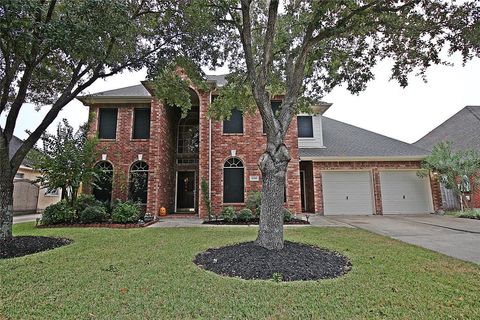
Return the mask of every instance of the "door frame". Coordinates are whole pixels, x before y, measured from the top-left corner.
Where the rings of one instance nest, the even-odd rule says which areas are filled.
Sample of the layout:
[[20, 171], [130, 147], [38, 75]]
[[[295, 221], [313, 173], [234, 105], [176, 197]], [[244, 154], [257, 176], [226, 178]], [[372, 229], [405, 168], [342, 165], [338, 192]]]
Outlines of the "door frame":
[[302, 182], [302, 176], [303, 178], [303, 183], [301, 183], [301, 194], [303, 188], [303, 195], [302, 200], [303, 198], [304, 207], [302, 207], [302, 211], [307, 212], [307, 204], [306, 189], [305, 172], [305, 170], [300, 170], [300, 179]]
[[197, 176], [197, 171], [195, 170], [176, 170], [175, 175], [175, 213], [179, 210], [178, 205], [178, 173], [181, 172], [193, 172], [194, 174], [194, 207], [192, 208], [179, 208], [181, 209], [188, 210], [188, 212], [195, 212], [196, 208], [197, 188], [197, 180], [196, 182]]

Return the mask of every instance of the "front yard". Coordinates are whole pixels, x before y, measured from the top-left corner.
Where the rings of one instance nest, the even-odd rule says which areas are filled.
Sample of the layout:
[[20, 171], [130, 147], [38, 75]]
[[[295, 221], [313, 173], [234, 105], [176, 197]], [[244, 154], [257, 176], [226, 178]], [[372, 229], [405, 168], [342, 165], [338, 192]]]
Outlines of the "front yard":
[[35, 255], [0, 261], [0, 319], [30, 319], [34, 318], [65, 319], [105, 319], [228, 318], [281, 318], [370, 319], [374, 318], [397, 319], [480, 319], [480, 303], [478, 292], [480, 285], [480, 267], [413, 246], [356, 229], [303, 227], [286, 229], [286, 238], [291, 241], [304, 242], [340, 251], [350, 258], [354, 268], [346, 275], [337, 279], [307, 282], [277, 283], [273, 281], [251, 281], [222, 277], [198, 268], [192, 261], [196, 254], [209, 248], [255, 239], [256, 228], [161, 228], [123, 230], [113, 229], [34, 229], [31, 223], [14, 225], [15, 235], [42, 235], [67, 237], [74, 240], [73, 244]]

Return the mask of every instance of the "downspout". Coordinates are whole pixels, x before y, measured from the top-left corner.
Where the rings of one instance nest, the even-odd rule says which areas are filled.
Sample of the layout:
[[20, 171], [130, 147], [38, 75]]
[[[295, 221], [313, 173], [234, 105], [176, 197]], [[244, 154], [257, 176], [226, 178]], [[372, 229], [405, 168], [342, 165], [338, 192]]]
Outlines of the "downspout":
[[[208, 185], [208, 189], [210, 201], [211, 201], [211, 194], [212, 168], [211, 162], [212, 156], [212, 150], [211, 146], [212, 136], [212, 121], [210, 116], [209, 118], [209, 140], [208, 147], [209, 145], [208, 165], [208, 180], [209, 178]], [[209, 95], [209, 107], [211, 106], [212, 100], [212, 93], [210, 90]]]

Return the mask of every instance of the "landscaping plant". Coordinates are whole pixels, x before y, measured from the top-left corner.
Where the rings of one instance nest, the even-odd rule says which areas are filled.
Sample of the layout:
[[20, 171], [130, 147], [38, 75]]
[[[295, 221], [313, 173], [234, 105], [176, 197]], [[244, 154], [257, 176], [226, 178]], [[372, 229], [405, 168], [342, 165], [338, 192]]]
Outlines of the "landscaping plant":
[[251, 210], [248, 208], [244, 208], [238, 212], [237, 217], [236, 217], [238, 221], [247, 222], [251, 221], [254, 217]]
[[248, 195], [246, 203], [246, 207], [251, 210], [255, 218], [257, 218], [260, 216], [261, 200], [261, 192], [257, 191], [253, 191], [248, 194]]
[[204, 177], [202, 177], [201, 184], [201, 190], [203, 199], [207, 213], [208, 220], [211, 221], [212, 219], [212, 208], [210, 196], [209, 191], [208, 183]]
[[220, 217], [222, 219], [228, 222], [233, 222], [237, 217], [235, 211], [233, 207], [225, 207], [222, 211]]
[[75, 210], [71, 207], [67, 201], [61, 200], [60, 202], [50, 205], [44, 210], [42, 214], [41, 223], [45, 225], [66, 224], [70, 223], [75, 222], [77, 218]]
[[112, 214], [112, 222], [117, 223], [136, 223], [140, 217], [140, 209], [139, 205], [131, 201], [127, 201], [125, 202], [119, 202], [113, 207]]

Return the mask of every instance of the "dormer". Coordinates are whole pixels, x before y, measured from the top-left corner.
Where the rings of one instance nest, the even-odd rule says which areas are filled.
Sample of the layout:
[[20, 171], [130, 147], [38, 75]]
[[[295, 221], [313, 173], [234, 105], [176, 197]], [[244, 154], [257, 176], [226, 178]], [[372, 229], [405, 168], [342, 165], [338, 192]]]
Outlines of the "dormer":
[[327, 111], [332, 104], [324, 102], [320, 102], [312, 107], [312, 113], [310, 114], [302, 113], [297, 115], [298, 143], [299, 148], [324, 148], [323, 136], [322, 123], [322, 117], [323, 113]]

